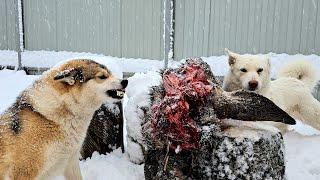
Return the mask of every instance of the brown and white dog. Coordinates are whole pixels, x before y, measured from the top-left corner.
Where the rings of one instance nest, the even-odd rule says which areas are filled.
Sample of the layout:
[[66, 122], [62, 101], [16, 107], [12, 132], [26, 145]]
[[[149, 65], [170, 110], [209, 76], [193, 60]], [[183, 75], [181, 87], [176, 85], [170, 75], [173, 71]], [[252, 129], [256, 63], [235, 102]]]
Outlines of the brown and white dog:
[[56, 176], [65, 176], [66, 179], [75, 180], [82, 179], [79, 164], [79, 151], [83, 142], [91, 119], [95, 111], [105, 102], [117, 102], [122, 98], [128, 81], [115, 78], [111, 73], [106, 66], [97, 63], [91, 60], [81, 59], [75, 59], [67, 62], [47, 72], [29, 88], [22, 92], [13, 105], [0, 116], [0, 179], [30, 180], [33, 179], [49, 179]]
[[[280, 70], [277, 80], [271, 81], [270, 74], [271, 65], [268, 58], [263, 56], [249, 55], [241, 55], [230, 51], [226, 48], [226, 53], [229, 57], [229, 70], [224, 79], [223, 89], [227, 91], [232, 91], [240, 89], [243, 89], [255, 92], [268, 98], [290, 115], [315, 128], [320, 130], [320, 102], [315, 99], [312, 95], [311, 92], [316, 84], [318, 77], [315, 69], [310, 62], [301, 60], [290, 62]], [[279, 123], [275, 125], [282, 131], [287, 130], [285, 125]]]

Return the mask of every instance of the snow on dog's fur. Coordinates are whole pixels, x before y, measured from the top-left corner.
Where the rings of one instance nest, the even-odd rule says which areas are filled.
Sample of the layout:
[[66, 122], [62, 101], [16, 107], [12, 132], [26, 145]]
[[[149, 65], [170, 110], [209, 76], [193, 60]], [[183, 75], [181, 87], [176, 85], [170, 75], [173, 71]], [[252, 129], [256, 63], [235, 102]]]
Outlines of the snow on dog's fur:
[[75, 180], [82, 179], [81, 173], [79, 167], [79, 151], [84, 139], [91, 119], [95, 111], [105, 102], [115, 102], [122, 98], [124, 89], [127, 85], [127, 80], [120, 80], [114, 77], [106, 67], [91, 60], [78, 59], [69, 61], [53, 69], [46, 73], [29, 88], [22, 92], [15, 103], [0, 116], [0, 179], [21, 179], [25, 180], [38, 179], [49, 179], [55, 176], [59, 176], [64, 175], [66, 179], [71, 179]]
[[[317, 73], [310, 62], [302, 60], [290, 62], [280, 70], [278, 79], [271, 81], [270, 74], [270, 63], [268, 58], [263, 56], [249, 55], [241, 55], [230, 51], [226, 48], [226, 53], [229, 57], [229, 70], [224, 79], [223, 88], [227, 91], [242, 89], [253, 91], [265, 96], [270, 99], [276, 104], [292, 116], [317, 129], [320, 130], [320, 102], [313, 97], [311, 93], [317, 81]], [[278, 123], [274, 125], [285, 132], [287, 129], [285, 125]]]

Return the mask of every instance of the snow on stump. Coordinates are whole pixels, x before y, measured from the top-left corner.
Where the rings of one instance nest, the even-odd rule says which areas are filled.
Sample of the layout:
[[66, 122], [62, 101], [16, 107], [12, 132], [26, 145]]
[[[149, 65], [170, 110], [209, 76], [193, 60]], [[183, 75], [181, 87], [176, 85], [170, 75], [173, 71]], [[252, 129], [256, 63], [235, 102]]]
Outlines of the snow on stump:
[[123, 146], [123, 134], [122, 130], [123, 124], [123, 119], [121, 111], [122, 103], [118, 103], [116, 104], [105, 104], [100, 107], [95, 113], [91, 121], [83, 144], [80, 152], [83, 159], [91, 157], [93, 152], [96, 151], [101, 154], [108, 153], [119, 147]]
[[142, 133], [145, 139], [144, 157], [145, 161], [145, 179], [185, 179], [189, 178], [194, 179], [285, 179], [284, 145], [282, 136], [279, 132], [267, 129], [262, 129], [251, 126], [238, 125], [234, 119], [245, 121], [269, 121], [282, 122], [288, 124], [295, 124], [295, 120], [269, 100], [257, 94], [245, 91], [225, 92], [221, 89], [219, 81], [214, 76], [210, 70], [209, 66], [200, 59], [189, 59], [177, 69], [169, 69], [162, 72], [162, 85], [152, 87], [150, 98], [150, 108], [145, 112]]
[[156, 86], [160, 84], [161, 78], [160, 74], [154, 71], [150, 71], [146, 73], [134, 73], [136, 74], [128, 79], [129, 83], [127, 89], [126, 87], [126, 92], [124, 100], [124, 118], [126, 122], [126, 129], [127, 133], [126, 135], [127, 143], [125, 152], [128, 156], [131, 162], [137, 164], [144, 164], [145, 140], [143, 136], [142, 131], [143, 119], [145, 111], [149, 107], [150, 103], [150, 89], [152, 86]]

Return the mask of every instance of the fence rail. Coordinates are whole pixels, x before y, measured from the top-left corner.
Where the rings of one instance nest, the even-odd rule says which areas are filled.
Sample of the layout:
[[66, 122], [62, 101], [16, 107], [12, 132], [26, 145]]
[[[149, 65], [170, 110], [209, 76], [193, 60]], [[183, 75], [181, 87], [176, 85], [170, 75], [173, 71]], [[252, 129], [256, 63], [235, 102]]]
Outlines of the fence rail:
[[[164, 40], [164, 12], [171, 13], [164, 10], [164, 1], [174, 1], [174, 10], [174, 46], [173, 53], [176, 60], [191, 56], [202, 56], [221, 55], [225, 46], [240, 53], [265, 53], [269, 52], [295, 54], [300, 53], [307, 54], [320, 54], [320, 0], [314, 0], [176, 0], [70, 0], [66, 1], [54, 0], [23, 0], [24, 34], [24, 44], [26, 50], [43, 50], [88, 52], [101, 53], [111, 56], [156, 59], [164, 59], [165, 55]], [[10, 49], [15, 50], [15, 21], [14, 0], [1, 0], [0, 5], [0, 49]]]

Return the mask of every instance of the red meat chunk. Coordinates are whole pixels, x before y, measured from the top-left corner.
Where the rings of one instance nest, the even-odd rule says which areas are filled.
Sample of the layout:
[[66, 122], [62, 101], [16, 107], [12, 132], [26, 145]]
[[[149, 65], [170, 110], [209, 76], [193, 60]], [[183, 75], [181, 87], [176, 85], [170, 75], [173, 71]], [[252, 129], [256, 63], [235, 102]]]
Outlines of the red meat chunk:
[[171, 69], [164, 72], [162, 77], [165, 94], [164, 98], [160, 101], [152, 105], [152, 134], [154, 139], [169, 143], [171, 149], [176, 149], [179, 145], [181, 150], [186, 150], [197, 149], [199, 145], [199, 128], [196, 122], [190, 117], [190, 105], [203, 103], [213, 92], [213, 87], [207, 79], [204, 68], [198, 61], [190, 59], [179, 68], [175, 70]]

